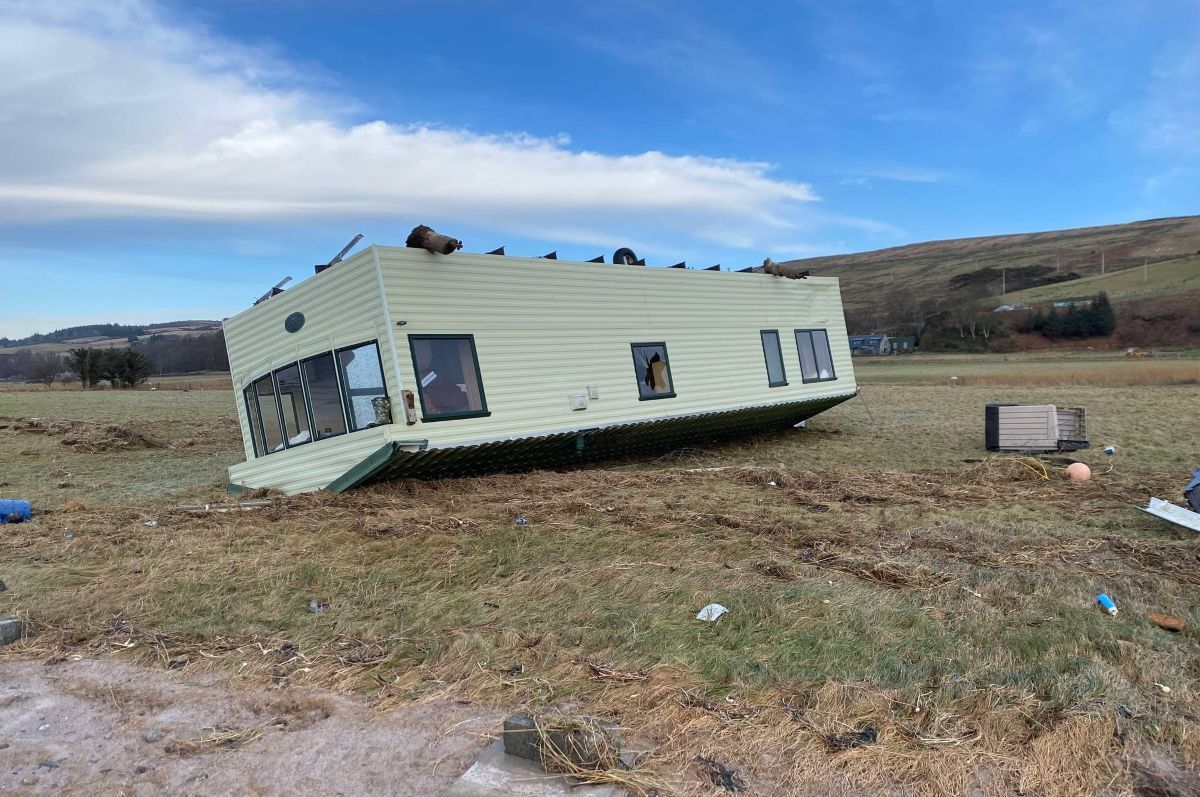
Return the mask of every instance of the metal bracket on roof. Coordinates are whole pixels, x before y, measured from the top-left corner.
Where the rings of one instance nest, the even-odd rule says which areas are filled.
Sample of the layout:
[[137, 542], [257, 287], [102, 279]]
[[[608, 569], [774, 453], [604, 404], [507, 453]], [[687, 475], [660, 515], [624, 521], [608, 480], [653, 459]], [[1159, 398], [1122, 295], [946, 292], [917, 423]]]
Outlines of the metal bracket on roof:
[[400, 448], [414, 448], [422, 451], [428, 448], [429, 441], [426, 439], [421, 439], [417, 440], [400, 440], [392, 441], [393, 445]]

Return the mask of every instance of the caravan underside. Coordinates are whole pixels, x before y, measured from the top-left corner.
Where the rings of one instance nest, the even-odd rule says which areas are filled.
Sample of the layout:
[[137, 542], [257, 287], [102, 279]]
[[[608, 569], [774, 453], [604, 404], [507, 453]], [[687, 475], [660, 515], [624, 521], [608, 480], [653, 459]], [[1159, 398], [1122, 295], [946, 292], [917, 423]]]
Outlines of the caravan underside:
[[850, 393], [831, 397], [649, 421], [634, 422], [593, 429], [583, 429], [553, 434], [442, 448], [425, 448], [405, 442], [388, 442], [327, 486], [328, 490], [338, 492], [376, 481], [393, 478], [415, 478], [426, 479], [571, 466], [595, 461], [667, 451], [688, 444], [713, 442], [789, 428], [854, 396]]

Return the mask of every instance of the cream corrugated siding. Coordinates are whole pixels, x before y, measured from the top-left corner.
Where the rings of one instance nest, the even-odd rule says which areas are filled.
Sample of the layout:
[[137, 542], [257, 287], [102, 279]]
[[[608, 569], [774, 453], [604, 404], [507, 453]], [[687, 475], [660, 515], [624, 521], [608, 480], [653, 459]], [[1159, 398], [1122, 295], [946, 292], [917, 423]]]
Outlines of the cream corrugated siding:
[[[290, 491], [314, 489], [328, 483], [384, 443], [385, 431], [381, 429], [358, 432], [255, 458], [242, 391], [249, 382], [291, 362], [338, 348], [377, 339], [389, 392], [394, 397], [399, 389], [387, 344], [387, 332], [374, 261], [368, 249], [288, 290], [223, 322], [235, 393], [235, 401], [248, 461], [230, 469], [230, 481], [249, 487], [271, 486]], [[284, 321], [292, 312], [303, 312], [306, 321], [300, 332], [286, 333]]]
[[[763, 275], [643, 268], [479, 255], [437, 256], [418, 250], [378, 247], [392, 319], [407, 322], [395, 331], [404, 386], [415, 386], [408, 334], [474, 334], [490, 417], [393, 425], [391, 439], [425, 438], [437, 446], [850, 393], [855, 386], [837, 280], [826, 278], [790, 280]], [[676, 398], [639, 401], [631, 342], [666, 342]], [[837, 380], [803, 384], [793, 329], [820, 328], [828, 332]], [[778, 328], [789, 385], [769, 388], [759, 331]], [[571, 411], [568, 396], [586, 392], [593, 385], [601, 394], [583, 411]]]
[[230, 482], [248, 488], [276, 488], [291, 494], [320, 488], [327, 485], [386, 443], [387, 429], [382, 427], [309, 443], [236, 465], [229, 469]]

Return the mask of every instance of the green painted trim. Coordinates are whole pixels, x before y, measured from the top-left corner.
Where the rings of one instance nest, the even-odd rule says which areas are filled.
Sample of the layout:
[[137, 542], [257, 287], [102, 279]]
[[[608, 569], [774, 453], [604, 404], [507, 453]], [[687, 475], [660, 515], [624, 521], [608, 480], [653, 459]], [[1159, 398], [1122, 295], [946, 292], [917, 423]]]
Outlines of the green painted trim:
[[315, 416], [313, 412], [308, 376], [305, 368], [306, 364], [325, 357], [330, 358], [335, 380], [335, 387], [338, 397], [338, 403], [342, 414], [343, 430], [323, 437], [314, 437], [315, 440], [332, 439], [347, 434], [349, 430], [349, 423], [345, 414], [346, 410], [342, 397], [343, 390], [340, 370], [337, 363], [337, 358], [333, 351], [326, 351], [319, 354], [300, 359], [298, 363], [303, 383], [313, 428], [315, 431], [316, 425]]
[[[407, 336], [418, 398], [422, 412], [422, 422], [433, 422], [481, 417], [490, 417], [480, 364], [473, 334], [410, 334]], [[482, 410], [470, 410], [461, 412], [430, 415], [425, 406], [423, 393], [424, 387], [421, 383], [420, 367], [416, 359], [414, 341], [427, 340], [465, 340], [469, 342], [478, 390], [482, 406]]]
[[[836, 369], [834, 365], [829, 337], [827, 329], [821, 328], [798, 328], [793, 330], [796, 343], [798, 360], [801, 367], [802, 383], [807, 384], [831, 381], [837, 381]], [[799, 357], [799, 341], [797, 335], [802, 332], [809, 333], [809, 339], [812, 344], [811, 350], [815, 364], [817, 361], [815, 340], [811, 333], [821, 332], [825, 335], [826, 345], [826, 350], [829, 356], [830, 371], [832, 375], [826, 378], [805, 378], [803, 372], [803, 364]]]
[[[768, 379], [768, 386], [771, 388], [783, 386], [788, 386], [788, 381], [786, 375], [786, 366], [782, 352], [781, 338], [778, 329], [768, 329], [764, 330], [760, 330], [760, 339], [762, 344], [764, 356], [764, 363], [767, 371]], [[767, 349], [766, 336], [768, 333], [773, 334], [775, 338], [776, 347], [779, 358], [780, 366], [783, 371], [783, 381], [771, 381], [770, 374], [770, 364]]]
[[[639, 401], [667, 399], [676, 397], [675, 384], [670, 363], [669, 353], [665, 342], [636, 342], [631, 344], [631, 355], [635, 368], [635, 386], [638, 392]], [[666, 364], [667, 376], [672, 388], [672, 392], [647, 396], [642, 394], [641, 386], [642, 380], [636, 351], [637, 347], [662, 347], [664, 356], [664, 360]]]
[[393, 455], [398, 449], [394, 443], [386, 443], [328, 485], [325, 490], [336, 493], [350, 489], [367, 480], [389, 464]]

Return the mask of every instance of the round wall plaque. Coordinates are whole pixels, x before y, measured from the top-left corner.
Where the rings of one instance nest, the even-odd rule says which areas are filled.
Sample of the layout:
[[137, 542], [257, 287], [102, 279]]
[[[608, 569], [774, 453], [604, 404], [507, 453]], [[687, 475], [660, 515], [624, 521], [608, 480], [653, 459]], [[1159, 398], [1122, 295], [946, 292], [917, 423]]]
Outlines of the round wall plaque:
[[305, 322], [305, 318], [303, 314], [299, 312], [294, 312], [287, 317], [284, 324], [286, 332], [294, 333], [300, 330], [303, 326]]

